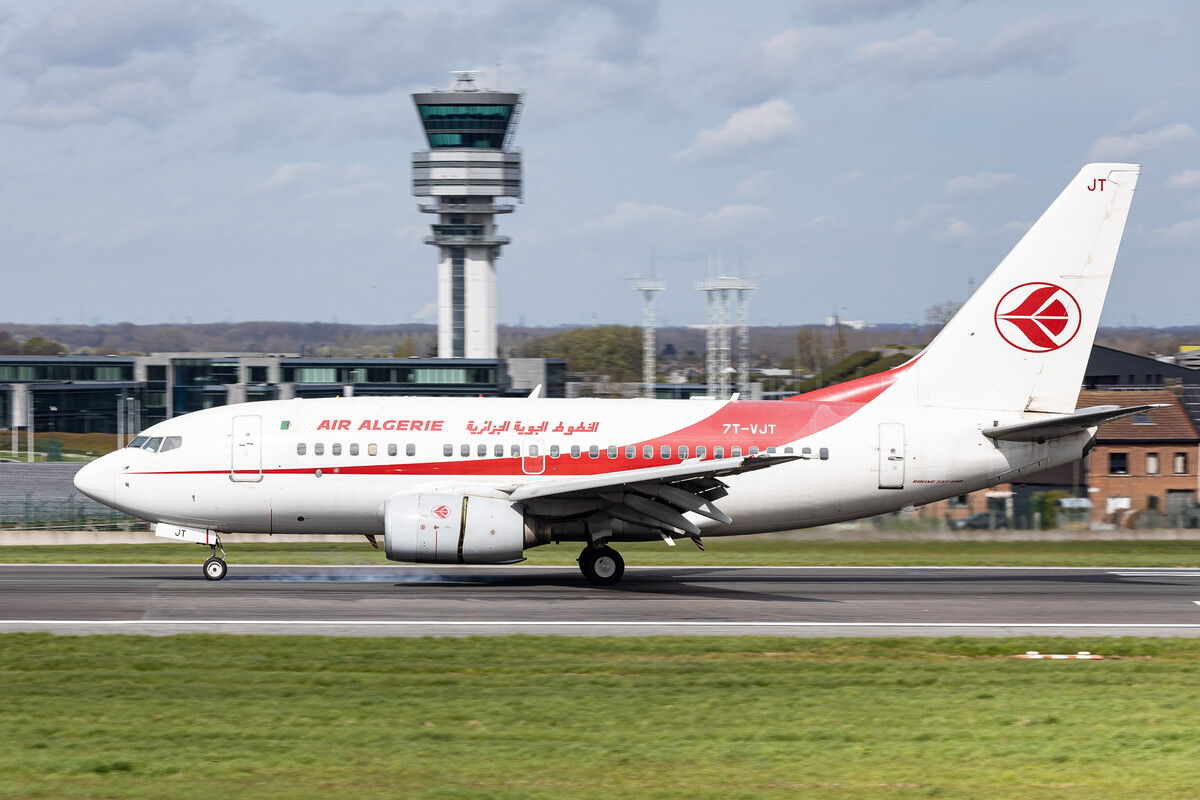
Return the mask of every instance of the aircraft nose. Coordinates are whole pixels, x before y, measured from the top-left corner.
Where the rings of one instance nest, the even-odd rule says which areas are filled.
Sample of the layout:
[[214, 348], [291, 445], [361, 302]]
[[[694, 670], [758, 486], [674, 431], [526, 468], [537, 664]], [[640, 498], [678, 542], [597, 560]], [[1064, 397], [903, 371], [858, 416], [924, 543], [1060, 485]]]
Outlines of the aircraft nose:
[[110, 506], [115, 505], [115, 489], [116, 477], [110, 457], [102, 457], [83, 466], [76, 474], [74, 478], [74, 485], [83, 495]]

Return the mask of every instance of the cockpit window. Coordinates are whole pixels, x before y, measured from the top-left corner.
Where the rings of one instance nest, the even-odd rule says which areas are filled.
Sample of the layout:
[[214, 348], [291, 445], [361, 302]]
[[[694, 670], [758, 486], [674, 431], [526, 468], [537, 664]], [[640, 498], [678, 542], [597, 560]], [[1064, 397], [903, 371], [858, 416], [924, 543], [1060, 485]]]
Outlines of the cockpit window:
[[180, 448], [182, 445], [182, 438], [178, 436], [171, 436], [165, 438], [159, 450], [160, 453]]
[[143, 448], [150, 452], [158, 452], [161, 446], [164, 437], [154, 437], [149, 439], [143, 447]]
[[129, 448], [142, 448], [145, 444], [148, 441], [149, 437], [143, 436], [137, 436], [126, 446]]

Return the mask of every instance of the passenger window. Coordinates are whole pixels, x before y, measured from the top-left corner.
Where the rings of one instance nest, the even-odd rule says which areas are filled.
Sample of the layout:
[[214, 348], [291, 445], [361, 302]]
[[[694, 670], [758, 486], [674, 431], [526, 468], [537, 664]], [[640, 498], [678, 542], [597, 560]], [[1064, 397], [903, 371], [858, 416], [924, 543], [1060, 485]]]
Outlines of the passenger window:
[[700, 459], [704, 459], [706, 456], [706, 446], [696, 446], [696, 458]]
[[409, 442], [406, 446], [406, 455], [413, 458], [416, 454], [416, 449], [415, 444]]
[[811, 447], [803, 447], [801, 451], [802, 458], [812, 458], [812, 451]]
[[372, 443], [368, 445], [367, 454], [370, 456], [378, 456], [378, 447], [376, 443]]
[[784, 448], [784, 454], [794, 454], [794, 448], [790, 446]]
[[340, 443], [335, 443], [331, 445], [331, 455], [336, 456], [341, 455], [342, 447]]
[[180, 448], [182, 443], [181, 437], [175, 436], [165, 438], [159, 452], [165, 452]]
[[460, 447], [460, 453], [462, 457], [470, 457], [470, 444], [462, 444]]
[[684, 445], [680, 445], [677, 452], [680, 459], [687, 459], [688, 457], [689, 448]]
[[768, 447], [766, 453], [772, 455], [776, 454], [777, 448], [775, 447]]
[[588, 452], [590, 458], [595, 459], [599, 457], [599, 449], [597, 445], [591, 445]]
[[714, 459], [722, 459], [724, 456], [724, 450], [723, 446], [714, 446]]
[[496, 458], [502, 458], [504, 454], [504, 446], [501, 444], [496, 444], [493, 451]]
[[528, 455], [530, 458], [534, 458], [538, 457], [539, 450], [537, 444], [530, 444], [528, 450]]
[[576, 459], [580, 457], [580, 446], [576, 445], [573, 445], [570, 450], [571, 457]]
[[636, 456], [636, 446], [632, 445], [628, 445], [625, 449], [625, 459], [634, 459]]
[[750, 456], [755, 456], [759, 454], [759, 448], [756, 446], [751, 446], [748, 451]]
[[296, 447], [296, 451], [297, 455], [302, 456], [306, 454], [306, 443], [298, 443]]
[[143, 436], [137, 436], [126, 446], [129, 448], [133, 448], [140, 449], [145, 444], [149, 437]]
[[519, 458], [521, 455], [521, 450], [520, 445], [515, 444], [511, 446], [510, 455], [514, 458]]
[[609, 459], [613, 459], [617, 458], [618, 454], [618, 446], [609, 446], [607, 449], [607, 456]]
[[488, 449], [486, 444], [481, 443], [477, 447], [477, 455], [482, 458], [487, 456]]
[[387, 451], [388, 455], [392, 457], [397, 456], [398, 452], [398, 446], [394, 443], [389, 443]]
[[820, 460], [829, 460], [829, 449], [824, 447], [819, 449], [819, 456]]
[[669, 459], [671, 455], [671, 449], [669, 445], [662, 445], [660, 448], [660, 457], [663, 459]]
[[324, 443], [315, 443], [313, 449], [314, 455], [318, 456], [322, 456], [324, 453]]
[[643, 445], [643, 459], [653, 459], [653, 447], [650, 445]]
[[450, 444], [445, 444], [443, 450], [444, 457], [451, 457], [453, 454], [453, 446]]
[[742, 453], [740, 446], [732, 446], [731, 451], [731, 457], [741, 457]]
[[147, 441], [143, 448], [150, 452], [158, 452], [159, 449], [162, 443], [162, 437], [153, 437]]
[[560, 454], [560, 447], [557, 445], [551, 445], [549, 452], [551, 458], [555, 459], [559, 458]]
[[354, 456], [359, 456], [360, 450], [358, 443], [351, 443], [349, 446], [349, 455]]

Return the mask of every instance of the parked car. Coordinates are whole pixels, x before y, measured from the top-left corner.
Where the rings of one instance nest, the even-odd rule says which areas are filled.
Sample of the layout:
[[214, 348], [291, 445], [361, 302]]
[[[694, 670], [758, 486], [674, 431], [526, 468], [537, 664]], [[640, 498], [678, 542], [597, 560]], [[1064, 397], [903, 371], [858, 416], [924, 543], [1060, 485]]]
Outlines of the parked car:
[[953, 527], [962, 530], [980, 530], [1005, 529], [1009, 526], [1007, 519], [999, 514], [988, 512], [973, 513], [964, 518], [953, 521]]

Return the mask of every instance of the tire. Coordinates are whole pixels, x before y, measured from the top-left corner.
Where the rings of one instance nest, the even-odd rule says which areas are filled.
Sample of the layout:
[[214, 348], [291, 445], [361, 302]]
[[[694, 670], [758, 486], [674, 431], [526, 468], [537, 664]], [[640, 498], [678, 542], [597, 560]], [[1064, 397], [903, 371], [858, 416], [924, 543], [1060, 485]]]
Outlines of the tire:
[[205, 578], [210, 581], [218, 581], [224, 578], [227, 572], [227, 566], [225, 561], [219, 558], [212, 557], [205, 562], [203, 568]]
[[[622, 579], [625, 567], [623, 559], [619, 553], [610, 547], [606, 546], [591, 552], [589, 569], [584, 573], [594, 585], [609, 586], [614, 585]], [[581, 570], [584, 563], [581, 559]]]

